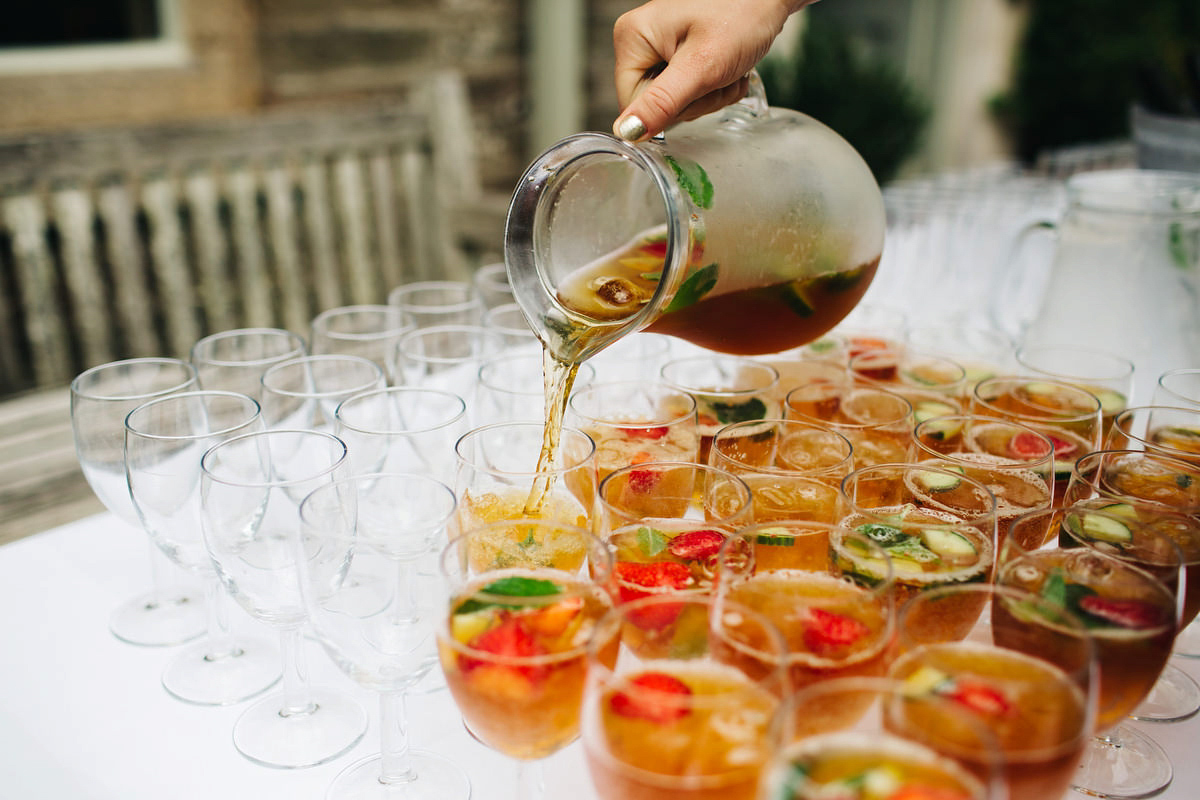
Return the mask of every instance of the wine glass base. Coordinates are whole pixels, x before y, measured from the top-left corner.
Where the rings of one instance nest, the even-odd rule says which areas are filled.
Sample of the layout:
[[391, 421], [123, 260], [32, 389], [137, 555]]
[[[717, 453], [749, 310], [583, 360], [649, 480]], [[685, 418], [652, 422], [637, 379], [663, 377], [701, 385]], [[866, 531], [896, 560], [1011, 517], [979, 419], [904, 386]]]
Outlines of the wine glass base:
[[283, 697], [278, 694], [271, 695], [249, 707], [238, 719], [233, 730], [234, 745], [243, 756], [260, 765], [284, 769], [304, 768], [325, 763], [343, 755], [362, 739], [367, 725], [367, 715], [360, 705], [346, 693], [326, 688], [312, 688], [309, 695], [314, 708], [309, 712], [284, 716], [281, 712]]
[[198, 705], [221, 706], [239, 703], [260, 694], [275, 685], [281, 677], [280, 656], [277, 646], [267, 640], [246, 638], [238, 638], [234, 643], [234, 654], [219, 658], [208, 658], [210, 646], [207, 641], [184, 651], [169, 664], [162, 675], [162, 685], [169, 694], [182, 701]]
[[1132, 719], [1143, 722], [1153, 722], [1166, 723], [1183, 721], [1191, 718], [1200, 712], [1200, 686], [1187, 673], [1175, 666], [1168, 664], [1145, 699], [1130, 715]]
[[1173, 655], [1191, 658], [1200, 658], [1200, 617], [1181, 631], [1177, 636], [1174, 643]]
[[160, 597], [150, 593], [143, 594], [124, 602], [111, 613], [109, 620], [110, 631], [119, 640], [134, 645], [152, 647], [176, 646], [195, 639], [203, 635], [206, 629], [205, 603], [202, 596], [193, 596], [183, 591], [163, 592]]
[[384, 783], [380, 780], [381, 756], [377, 754], [354, 763], [341, 772], [327, 790], [326, 800], [392, 800], [400, 796], [407, 800], [467, 800], [471, 795], [471, 785], [464, 771], [452, 762], [432, 752], [412, 749], [409, 754], [414, 779], [401, 784]]
[[1173, 770], [1165, 751], [1150, 738], [1122, 724], [1105, 736], [1094, 738], [1086, 750], [1072, 786], [1074, 790], [1090, 796], [1118, 800], [1133, 800], [1155, 796], [1165, 790], [1173, 779]]

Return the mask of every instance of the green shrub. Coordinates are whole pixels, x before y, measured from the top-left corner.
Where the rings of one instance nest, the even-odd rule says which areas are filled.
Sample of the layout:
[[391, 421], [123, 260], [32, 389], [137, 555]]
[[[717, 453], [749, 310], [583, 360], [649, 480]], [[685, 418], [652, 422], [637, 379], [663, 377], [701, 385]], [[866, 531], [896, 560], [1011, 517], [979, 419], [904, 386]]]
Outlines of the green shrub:
[[833, 21], [809, 14], [794, 57], [786, 59], [777, 55], [768, 56], [759, 67], [769, 101], [774, 106], [790, 108], [810, 115], [837, 131], [859, 151], [881, 185], [893, 178], [904, 161], [916, 151], [929, 118], [929, 105], [896, 68], [883, 60], [865, 58], [853, 48], [850, 36]]

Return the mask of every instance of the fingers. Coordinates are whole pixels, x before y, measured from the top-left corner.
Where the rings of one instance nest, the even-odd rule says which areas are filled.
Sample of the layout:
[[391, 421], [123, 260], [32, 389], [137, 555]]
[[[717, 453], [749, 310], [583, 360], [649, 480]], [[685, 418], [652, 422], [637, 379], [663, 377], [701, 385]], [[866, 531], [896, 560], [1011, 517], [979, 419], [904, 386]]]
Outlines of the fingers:
[[746, 93], [744, 79], [740, 74], [733, 78], [713, 78], [714, 67], [702, 63], [702, 59], [685, 58], [681, 55], [667, 65], [657, 77], [641, 81], [632, 88], [630, 101], [614, 124], [614, 132], [618, 137], [633, 141], [640, 140], [659, 133], [675, 121], [694, 118], [734, 102]]

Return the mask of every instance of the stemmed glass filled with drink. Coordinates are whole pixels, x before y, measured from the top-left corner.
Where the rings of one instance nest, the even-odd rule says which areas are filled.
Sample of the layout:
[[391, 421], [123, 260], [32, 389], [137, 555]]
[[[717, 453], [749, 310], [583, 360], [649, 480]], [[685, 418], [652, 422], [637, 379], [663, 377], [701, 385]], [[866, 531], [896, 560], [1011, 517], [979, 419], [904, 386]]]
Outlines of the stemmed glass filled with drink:
[[[1115, 555], [1109, 546], [1073, 546], [1025, 550], [1016, 543], [1028, 537], [1014, 534], [1006, 541], [997, 563], [996, 584], [1025, 590], [1059, 606], [1084, 621], [1093, 640], [1099, 667], [1097, 730], [1073, 783], [1082, 792], [1102, 797], [1131, 798], [1152, 796], [1171, 782], [1172, 767], [1164, 751], [1151, 739], [1121, 723], [1150, 692], [1169, 658], [1179, 619], [1179, 587], [1181, 560], [1177, 547], [1155, 547], [1158, 575]], [[1057, 507], [1023, 516], [1013, 523], [1014, 530], [1029, 525], [1048, 532], [1045, 536], [1056, 538], [1055, 530], [1073, 545], [1083, 541], [1071, 535], [1067, 517], [1077, 512]], [[1124, 523], [1100, 511], [1089, 511], [1092, 527]], [[1151, 531], [1141, 531], [1147, 542], [1159, 536]], [[1169, 585], [1159, 576], [1173, 572]]]
[[[465, 530], [443, 550], [440, 565], [449, 596], [437, 632], [440, 661], [449, 688], [470, 733], [485, 745], [518, 761], [515, 799], [538, 800], [545, 795], [541, 761], [579, 736], [581, 698], [588, 669], [587, 647], [601, 618], [613, 607], [609, 587], [613, 557], [605, 545], [586, 530], [551, 519], [499, 521]], [[611, 663], [615, 656], [615, 640], [601, 651], [599, 661]]]
[[582, 715], [582, 740], [593, 784], [601, 800], [679, 800], [683, 798], [719, 798], [753, 800], [759, 776], [768, 756], [767, 731], [775, 709], [787, 692], [786, 646], [779, 631], [760, 613], [734, 602], [710, 595], [677, 593], [643, 598], [618, 606], [600, 622], [589, 648], [589, 666]]

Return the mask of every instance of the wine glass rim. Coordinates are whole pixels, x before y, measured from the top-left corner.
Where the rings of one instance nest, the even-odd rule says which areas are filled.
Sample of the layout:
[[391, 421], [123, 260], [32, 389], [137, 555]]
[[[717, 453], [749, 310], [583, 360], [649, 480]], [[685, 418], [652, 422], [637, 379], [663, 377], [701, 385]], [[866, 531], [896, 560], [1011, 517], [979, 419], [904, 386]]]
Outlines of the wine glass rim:
[[[201, 440], [228, 434], [243, 428], [257, 420], [261, 413], [260, 404], [254, 398], [241, 393], [223, 390], [197, 390], [193, 391], [180, 392], [148, 401], [136, 407], [127, 414], [124, 421], [124, 426], [127, 433], [143, 439], [159, 441], [188, 441]], [[226, 398], [247, 401], [253, 413], [235, 424], [222, 428], [187, 434], [165, 434], [146, 431], [134, 426], [131, 421], [153, 407], [170, 403], [205, 398]]]
[[[81, 399], [117, 402], [153, 398], [174, 393], [197, 382], [197, 374], [194, 365], [182, 359], [167, 357], [143, 357], [110, 362], [92, 367], [82, 372], [73, 379], [70, 386], [71, 395]], [[149, 392], [137, 392], [129, 394], [101, 394], [83, 387], [94, 377], [107, 371], [147, 366], [152, 364], [168, 367], [181, 367], [187, 375], [186, 379], [178, 384]]]
[[[594, 440], [582, 430], [571, 426], [563, 425], [560, 432], [560, 443], [567, 434], [576, 439], [581, 437], [587, 448], [587, 452], [572, 460], [569, 464], [540, 471], [535, 468], [518, 470], [500, 469], [478, 465], [476, 459], [467, 457], [463, 451], [467, 442], [481, 437], [494, 430], [504, 428], [511, 429], [524, 428], [544, 432], [544, 423], [537, 421], [514, 420], [492, 423], [471, 429], [459, 437], [454, 446], [454, 452], [459, 462], [492, 474], [511, 476], [534, 476], [550, 474], [561, 474], [587, 467], [590, 462], [594, 464], [596, 445]], [[560, 446], [560, 454], [564, 453]]]
[[[306, 344], [304, 338], [288, 329], [259, 327], [234, 329], [218, 332], [202, 338], [193, 345], [190, 355], [193, 362], [201, 361], [209, 365], [223, 367], [251, 367], [278, 362], [282, 358], [294, 358], [293, 353], [305, 354]], [[254, 358], [230, 360], [212, 357], [204, 354], [204, 350], [214, 345], [227, 340], [251, 335], [286, 339], [293, 347], [288, 352]]]
[[[264, 390], [283, 397], [319, 399], [337, 397], [350, 392], [356, 394], [373, 388], [386, 379], [382, 368], [372, 360], [352, 354], [327, 353], [298, 356], [272, 365], [263, 373], [260, 382]], [[332, 362], [341, 362], [367, 368], [371, 375], [370, 380], [358, 386], [320, 391], [298, 391], [270, 386], [269, 379], [285, 370], [301, 366]]]
[[[340, 402], [334, 412], [334, 416], [338, 424], [357, 433], [387, 435], [413, 435], [425, 433], [447, 427], [464, 418], [467, 413], [466, 401], [459, 395], [449, 391], [426, 387], [402, 386], [389, 386], [356, 393]], [[360, 424], [346, 420], [342, 410], [381, 395], [392, 396], [398, 395], [427, 396], [436, 396], [449, 401], [458, 410], [440, 422], [417, 428], [391, 429], [384, 430], [364, 427]]]
[[[226, 440], [215, 445], [203, 454], [201, 461], [201, 468], [204, 475], [211, 481], [225, 485], [258, 488], [287, 487], [303, 484], [334, 472], [348, 461], [348, 449], [343, 440], [330, 433], [308, 429], [289, 429], [279, 428], [246, 433]], [[320, 438], [336, 446], [337, 457], [327, 466], [305, 476], [283, 480], [266, 480], [252, 481], [226, 478], [214, 473], [212, 462], [215, 453], [254, 438], [264, 439], [295, 435]]]

